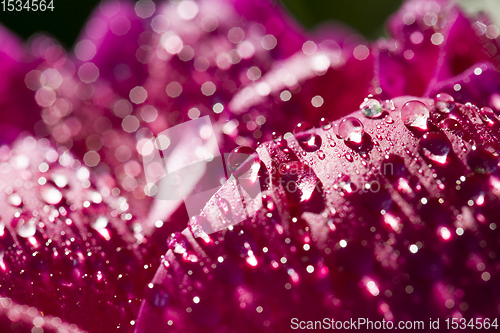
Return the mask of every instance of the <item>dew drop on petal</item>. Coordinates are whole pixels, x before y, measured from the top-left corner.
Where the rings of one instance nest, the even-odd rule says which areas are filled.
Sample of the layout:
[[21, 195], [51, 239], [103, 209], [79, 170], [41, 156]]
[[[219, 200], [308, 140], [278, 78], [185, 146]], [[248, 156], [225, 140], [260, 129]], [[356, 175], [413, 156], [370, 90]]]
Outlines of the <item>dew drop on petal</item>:
[[304, 151], [308, 152], [312, 152], [316, 151], [321, 147], [322, 141], [321, 137], [320, 136], [313, 133], [298, 133], [300, 134], [295, 134], [295, 136], [300, 146]]
[[338, 129], [338, 133], [340, 137], [346, 141], [356, 143], [361, 143], [364, 133], [364, 127], [361, 121], [354, 117], [345, 117], [340, 123]]
[[245, 165], [243, 172], [250, 170], [248, 169], [260, 168], [260, 159], [253, 148], [248, 147], [244, 146], [239, 146], [232, 151], [229, 155], [227, 160], [227, 164], [229, 168], [233, 171], [237, 170], [239, 168], [243, 165]]
[[422, 138], [419, 143], [423, 150], [426, 157], [440, 164], [445, 164], [447, 160], [447, 157], [451, 149], [450, 144], [444, 135], [439, 133], [426, 133]]
[[317, 153], [318, 157], [320, 160], [324, 160], [326, 156], [326, 154], [321, 150], [320, 149]]
[[441, 93], [435, 96], [435, 107], [439, 112], [444, 113], [446, 114], [451, 112], [454, 108], [454, 98], [448, 94], [446, 93]]
[[310, 123], [306, 122], [301, 122], [296, 125], [293, 131], [293, 134], [297, 134], [302, 132], [307, 131], [313, 128], [313, 127]]
[[406, 126], [419, 128], [425, 130], [427, 129], [427, 120], [429, 117], [429, 110], [426, 105], [422, 102], [415, 100], [408, 102], [404, 104], [401, 110], [401, 118], [403, 122]]
[[484, 124], [490, 127], [494, 126], [494, 125], [499, 123], [500, 120], [498, 118], [494, 112], [490, 107], [482, 107], [480, 110], [480, 117]]
[[490, 174], [496, 171], [498, 167], [499, 158], [488, 151], [481, 149], [476, 150], [472, 151], [468, 154], [467, 159], [467, 163], [470, 168], [476, 173], [481, 174]]
[[462, 136], [460, 135], [464, 134], [462, 132], [463, 128], [461, 124], [458, 120], [452, 118], [448, 118], [443, 120], [439, 123], [439, 126], [443, 129], [448, 131], [456, 135]]
[[375, 98], [365, 98], [365, 99], [361, 105], [360, 104], [360, 109], [362, 110], [364, 115], [369, 118], [377, 118], [381, 116], [383, 109], [382, 111], [382, 106], [379, 100]]
[[330, 119], [324, 117], [320, 119], [319, 124], [324, 130], [327, 130], [331, 128], [332, 126]]

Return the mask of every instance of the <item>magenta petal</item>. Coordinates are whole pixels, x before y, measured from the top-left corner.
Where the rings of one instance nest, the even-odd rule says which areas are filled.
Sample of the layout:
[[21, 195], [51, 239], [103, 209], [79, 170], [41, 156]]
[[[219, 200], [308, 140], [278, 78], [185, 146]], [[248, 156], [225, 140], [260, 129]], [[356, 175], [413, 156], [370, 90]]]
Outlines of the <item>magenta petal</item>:
[[431, 1], [412, 0], [405, 3], [399, 11], [389, 20], [388, 29], [395, 40], [381, 41], [377, 43], [378, 60], [376, 77], [382, 90], [382, 96], [389, 97], [404, 95], [422, 96], [428, 83], [434, 76], [440, 51], [440, 45], [447, 36], [447, 30], [450, 23], [454, 21], [457, 14], [455, 10], [447, 5], [448, 1], [435, 2]]
[[79, 40], [75, 45], [74, 51], [77, 65], [83, 76], [92, 69], [93, 64], [98, 67], [98, 77], [110, 84], [114, 91], [127, 98], [131, 89], [143, 83], [147, 75], [147, 67], [138, 57], [142, 46], [148, 43], [149, 37], [143, 34], [146, 21], [137, 16], [133, 4], [129, 1], [110, 1], [102, 3], [90, 18]]
[[475, 64], [460, 74], [438, 83], [430, 87], [429, 96], [434, 96], [439, 93], [443, 92], [453, 96], [455, 100], [461, 103], [465, 103], [469, 102], [479, 106], [488, 106], [493, 108], [500, 113], [500, 74], [497, 67], [489, 63], [482, 62]]
[[[449, 29], [445, 40], [442, 47], [441, 56], [437, 63], [442, 65], [438, 68], [438, 72], [436, 76], [436, 81], [441, 81], [457, 75], [463, 72], [474, 64], [479, 62], [492, 60], [496, 54], [496, 48], [498, 45], [495, 40], [488, 39], [483, 34], [482, 38], [478, 36], [481, 32], [473, 30], [473, 25], [460, 11], [457, 17]], [[477, 30], [482, 23], [478, 21], [474, 23]], [[489, 53], [494, 49], [495, 53]]]
[[[234, 94], [260, 79], [271, 69], [276, 60], [285, 58], [300, 50], [306, 40], [297, 26], [282, 14], [279, 8], [267, 1], [228, 1], [206, 0], [205, 1], [167, 4], [157, 11], [158, 15], [152, 20], [152, 27], [157, 33], [154, 39], [156, 43], [150, 64], [150, 76], [145, 86], [148, 93], [148, 102], [158, 109], [171, 114], [149, 124], [154, 133], [194, 117], [209, 115], [216, 121], [224, 124], [233, 117], [228, 106]], [[259, 134], [252, 135], [259, 125], [251, 128], [250, 133], [241, 122], [239, 128], [228, 136], [224, 143], [228, 150], [234, 148], [234, 140], [250, 142], [260, 138]], [[164, 26], [168, 23], [169, 27], [168, 32]]]
[[[447, 110], [434, 108], [434, 100], [404, 96], [394, 100], [395, 110], [380, 118], [368, 119], [361, 110], [351, 114], [364, 130], [359, 144], [346, 140], [353, 128], [341, 129], [343, 121], [333, 122], [331, 128], [310, 129], [284, 139], [264, 143], [256, 149], [261, 160], [260, 181], [270, 185], [258, 194], [251, 197], [237, 181], [228, 181], [213, 198], [193, 224], [172, 238], [171, 246], [149, 287], [149, 296], [143, 301], [136, 332], [293, 332], [292, 319], [309, 320], [367, 318], [373, 321], [428, 320], [429, 317], [443, 319], [458, 313], [471, 313], [483, 317], [495, 317], [500, 296], [497, 288], [499, 277], [494, 253], [499, 250], [497, 220], [499, 204], [500, 174], [498, 151], [500, 142], [500, 119], [486, 114], [475, 106], [449, 102]], [[426, 109], [424, 124], [427, 130], [413, 126], [408, 120]], [[304, 137], [323, 144], [316, 151], [304, 150]], [[220, 231], [205, 235], [208, 226]], [[236, 216], [241, 222], [233, 223]]]
[[301, 50], [302, 46], [305, 41], [305, 32], [301, 26], [295, 21], [281, 8], [275, 5], [274, 1], [268, 0], [227, 0], [227, 2], [233, 6], [239, 14], [248, 20], [258, 22], [266, 29], [266, 33], [275, 37], [279, 46], [276, 50], [275, 55], [277, 59], [286, 58]]
[[11, 148], [4, 146], [0, 149], [0, 160], [3, 166], [0, 178], [1, 207], [0, 212], [0, 295], [11, 298], [16, 303], [29, 305], [48, 315], [56, 316], [91, 332], [115, 332], [119, 327], [125, 332], [132, 331], [142, 297], [143, 289], [154, 273], [151, 268], [158, 265], [159, 252], [146, 241], [139, 222], [142, 218], [131, 214], [126, 199], [113, 190], [113, 181], [93, 174], [67, 151], [54, 149], [46, 139], [36, 140], [30, 136], [17, 141]]
[[369, 93], [373, 93], [370, 89], [373, 72], [373, 57], [367, 47], [361, 44], [355, 48], [348, 46], [341, 48], [338, 43], [332, 40], [324, 40], [317, 46], [318, 50], [312, 54], [298, 53], [286, 60], [274, 63], [272, 69], [258, 81], [250, 85], [235, 95], [229, 105], [229, 109], [237, 115], [250, 114], [254, 117], [261, 115], [265, 116], [266, 122], [260, 130], [268, 135], [264, 138], [271, 139], [270, 132], [284, 133], [292, 131], [296, 124], [305, 121], [317, 125], [322, 117], [336, 119], [354, 110], [358, 109], [359, 105]]

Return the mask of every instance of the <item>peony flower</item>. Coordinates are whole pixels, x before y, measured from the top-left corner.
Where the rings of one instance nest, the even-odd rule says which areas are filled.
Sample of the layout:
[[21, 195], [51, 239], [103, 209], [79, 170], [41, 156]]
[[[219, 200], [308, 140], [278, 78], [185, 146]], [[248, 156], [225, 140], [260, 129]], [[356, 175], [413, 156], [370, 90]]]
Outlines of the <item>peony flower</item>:
[[312, 325], [366, 319], [361, 331], [377, 325], [421, 322], [428, 331], [432, 321], [439, 320], [441, 329], [456, 319], [490, 318], [491, 326], [499, 312], [497, 211], [500, 206], [498, 28], [484, 16], [473, 18], [449, 1], [408, 0], [388, 22], [389, 37], [370, 44], [347, 27], [327, 26], [307, 33], [280, 8], [266, 0], [209, 0], [170, 2], [137, 1], [103, 2], [87, 22], [73, 50], [67, 54], [54, 39], [40, 34], [25, 47], [5, 29], [0, 30], [0, 97], [1, 113], [0, 182], [0, 328], [17, 332], [286, 332]]

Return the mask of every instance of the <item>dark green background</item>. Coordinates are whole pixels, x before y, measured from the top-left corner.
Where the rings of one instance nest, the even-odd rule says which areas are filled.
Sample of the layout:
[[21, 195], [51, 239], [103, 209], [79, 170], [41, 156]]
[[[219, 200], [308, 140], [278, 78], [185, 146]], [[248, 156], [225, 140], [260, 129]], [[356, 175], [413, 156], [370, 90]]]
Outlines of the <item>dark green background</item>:
[[[401, 0], [290, 0], [281, 0], [293, 15], [307, 27], [311, 28], [324, 21], [331, 20], [340, 20], [357, 30], [371, 40], [383, 35], [383, 25], [387, 17], [399, 7]], [[0, 22], [26, 39], [36, 32], [47, 32], [54, 36], [67, 47], [71, 47], [76, 39], [82, 26], [99, 0], [53, 0], [55, 9], [53, 12], [3, 12], [0, 4]]]

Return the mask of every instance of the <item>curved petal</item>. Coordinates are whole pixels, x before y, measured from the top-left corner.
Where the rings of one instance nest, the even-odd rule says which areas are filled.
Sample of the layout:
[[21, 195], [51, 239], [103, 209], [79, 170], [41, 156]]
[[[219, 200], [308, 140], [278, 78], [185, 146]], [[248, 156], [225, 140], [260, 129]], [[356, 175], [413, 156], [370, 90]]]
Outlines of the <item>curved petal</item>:
[[[380, 118], [366, 118], [361, 110], [350, 114], [365, 127], [359, 145], [354, 140], [354, 135], [353, 118], [346, 118], [332, 123], [329, 129], [318, 128], [283, 139], [262, 144], [257, 150], [261, 163], [260, 182], [266, 185], [258, 195], [248, 196], [244, 185], [233, 179], [225, 184], [190, 227], [174, 237], [164, 260], [151, 284], [148, 297], [143, 302], [136, 332], [214, 332], [227, 331], [250, 332], [289, 332], [302, 320], [312, 321], [330, 318], [349, 321], [353, 316], [395, 322], [402, 320], [426, 320], [431, 316], [442, 318], [472, 312], [486, 317], [495, 315], [498, 301], [496, 260], [488, 254], [497, 250], [496, 211], [499, 204], [500, 172], [498, 155], [500, 119], [476, 107], [448, 101], [445, 108], [431, 100], [402, 97], [393, 100], [393, 111], [386, 109]], [[423, 115], [427, 131], [414, 126], [415, 115]], [[313, 140], [322, 143], [315, 151], [305, 144]], [[236, 223], [230, 218], [241, 217]]]

